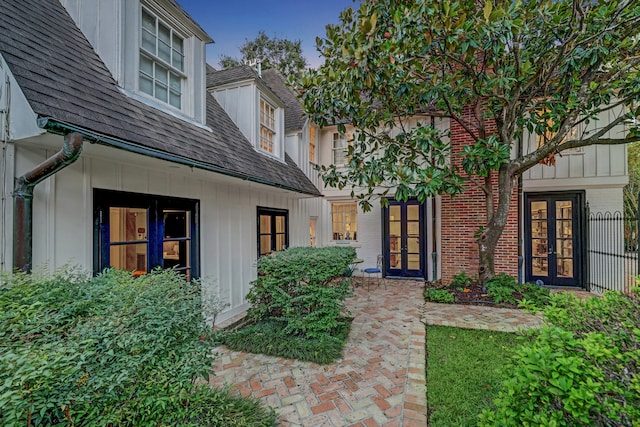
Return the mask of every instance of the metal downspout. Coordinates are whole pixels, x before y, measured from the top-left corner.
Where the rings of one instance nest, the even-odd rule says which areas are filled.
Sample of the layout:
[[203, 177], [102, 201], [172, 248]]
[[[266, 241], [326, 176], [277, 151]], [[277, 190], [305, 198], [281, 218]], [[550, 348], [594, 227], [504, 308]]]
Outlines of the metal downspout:
[[[432, 222], [431, 226], [432, 230], [432, 251], [431, 255], [432, 259], [432, 282], [436, 282], [438, 280], [437, 255], [437, 242], [436, 238], [437, 234], [437, 221], [436, 216], [437, 212], [436, 201], [436, 197], [432, 195], [431, 199], [432, 215]], [[431, 115], [431, 125], [432, 129], [435, 129], [435, 116]]]
[[32, 262], [33, 194], [34, 189], [37, 184], [56, 173], [77, 160], [82, 150], [83, 139], [80, 134], [75, 132], [65, 135], [63, 145], [60, 151], [50, 157], [30, 171], [19, 177], [15, 181], [13, 196], [14, 200], [14, 237], [13, 241], [14, 261], [13, 268], [25, 272], [30, 272], [32, 268]]
[[[522, 173], [518, 174], [517, 191], [517, 231], [518, 247], [517, 245], [518, 253], [518, 283], [524, 283], [524, 258], [523, 247], [524, 243], [523, 228], [524, 215], [523, 208], [523, 180]], [[521, 134], [518, 138], [517, 154], [517, 158], [520, 158], [523, 154], [523, 138]]]

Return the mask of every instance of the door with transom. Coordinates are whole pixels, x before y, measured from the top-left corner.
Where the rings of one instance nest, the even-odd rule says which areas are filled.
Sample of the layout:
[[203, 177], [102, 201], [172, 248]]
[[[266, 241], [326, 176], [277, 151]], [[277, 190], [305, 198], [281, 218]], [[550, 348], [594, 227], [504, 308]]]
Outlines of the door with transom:
[[582, 216], [583, 209], [582, 204], [583, 197], [582, 193], [573, 193], [541, 194], [530, 194], [526, 195], [525, 228], [525, 240], [526, 278], [529, 282], [541, 281], [544, 285], [578, 287], [582, 286], [583, 262], [582, 228], [584, 223]]
[[424, 277], [425, 254], [424, 247], [425, 243], [424, 234], [424, 205], [415, 200], [404, 202], [390, 201], [388, 207], [384, 209], [384, 248], [385, 272], [387, 276], [398, 277]]

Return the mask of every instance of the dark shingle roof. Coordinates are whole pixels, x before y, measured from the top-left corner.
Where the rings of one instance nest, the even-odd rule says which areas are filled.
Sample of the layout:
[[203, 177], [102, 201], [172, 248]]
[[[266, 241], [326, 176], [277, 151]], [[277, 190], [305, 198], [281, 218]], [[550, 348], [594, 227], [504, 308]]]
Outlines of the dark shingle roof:
[[207, 123], [214, 131], [209, 131], [124, 95], [105, 66], [71, 18], [57, 0], [0, 0], [0, 51], [34, 111], [39, 117], [49, 117], [99, 134], [195, 161], [222, 173], [308, 194], [320, 195], [318, 190], [287, 155], [285, 164], [256, 152], [240, 131], [212, 96], [207, 96]]
[[292, 88], [287, 85], [284, 77], [280, 72], [275, 69], [267, 69], [262, 74], [262, 78], [270, 89], [285, 103], [285, 128], [286, 132], [301, 130], [304, 126], [306, 119], [304, 111], [300, 102]]
[[255, 80], [259, 79], [258, 73], [251, 67], [247, 65], [238, 66], [221, 70], [215, 70], [211, 67], [208, 67], [207, 72], [207, 88], [211, 88], [250, 79]]

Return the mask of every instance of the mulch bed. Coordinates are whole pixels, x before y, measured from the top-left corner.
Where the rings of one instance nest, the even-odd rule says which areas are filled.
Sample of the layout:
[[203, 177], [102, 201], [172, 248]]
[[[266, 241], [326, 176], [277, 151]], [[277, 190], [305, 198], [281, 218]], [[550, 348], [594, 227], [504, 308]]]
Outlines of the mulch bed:
[[518, 305], [503, 302], [499, 304], [495, 302], [491, 296], [482, 293], [482, 285], [477, 282], [473, 282], [463, 286], [457, 286], [453, 285], [449, 286], [444, 286], [441, 284], [431, 284], [427, 283], [426, 286], [441, 289], [448, 289], [454, 296], [455, 300], [454, 304], [473, 305], [488, 306], [506, 308], [518, 308]]

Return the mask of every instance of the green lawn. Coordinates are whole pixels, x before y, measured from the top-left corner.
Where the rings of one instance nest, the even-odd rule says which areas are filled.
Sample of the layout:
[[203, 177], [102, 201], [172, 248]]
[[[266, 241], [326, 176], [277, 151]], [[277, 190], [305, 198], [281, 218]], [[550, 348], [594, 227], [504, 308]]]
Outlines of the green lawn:
[[478, 414], [485, 408], [490, 407], [500, 388], [503, 378], [498, 370], [507, 361], [512, 350], [525, 339], [517, 334], [436, 326], [427, 326], [427, 386], [428, 414], [431, 427], [457, 426], [476, 426]]

